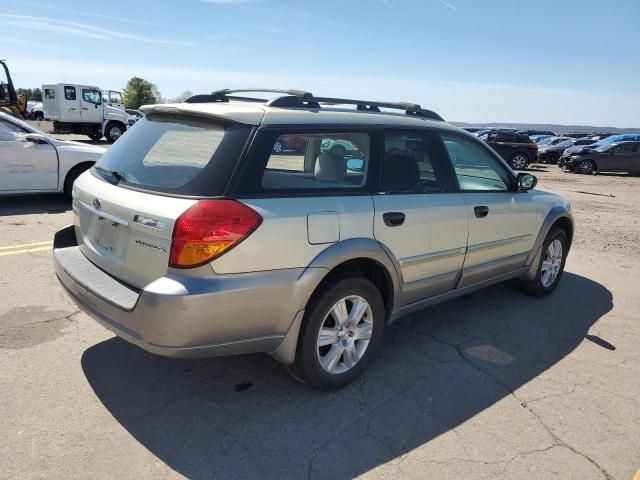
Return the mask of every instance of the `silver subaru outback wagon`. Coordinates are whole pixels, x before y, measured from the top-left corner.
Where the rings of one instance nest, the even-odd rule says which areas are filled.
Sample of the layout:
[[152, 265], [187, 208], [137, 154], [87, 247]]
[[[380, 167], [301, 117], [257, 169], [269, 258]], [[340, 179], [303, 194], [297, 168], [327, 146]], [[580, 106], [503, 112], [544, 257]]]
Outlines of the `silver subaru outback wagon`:
[[122, 338], [150, 352], [171, 357], [198, 357], [266, 352], [287, 366], [295, 377], [317, 388], [332, 389], [350, 382], [368, 367], [380, 346], [386, 325], [403, 315], [498, 282], [515, 278], [529, 293], [540, 296], [552, 293], [560, 280], [573, 235], [573, 222], [567, 200], [535, 188], [535, 176], [515, 172], [492, 150], [469, 133], [447, 124], [435, 113], [416, 105], [318, 97], [301, 91], [275, 91], [281, 94], [269, 102], [245, 96], [244, 90], [225, 90], [197, 96], [180, 105], [156, 105], [88, 171], [76, 180], [73, 190], [74, 223], [55, 234], [54, 259], [57, 276], [73, 300], [97, 321]]

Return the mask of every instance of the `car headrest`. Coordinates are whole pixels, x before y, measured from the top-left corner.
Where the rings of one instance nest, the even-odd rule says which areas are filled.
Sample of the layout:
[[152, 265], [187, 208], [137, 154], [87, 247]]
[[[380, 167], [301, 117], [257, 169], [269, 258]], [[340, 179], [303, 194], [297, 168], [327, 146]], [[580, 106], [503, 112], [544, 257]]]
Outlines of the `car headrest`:
[[385, 157], [383, 168], [384, 173], [383, 178], [383, 191], [391, 191], [404, 192], [408, 191], [412, 192], [417, 190], [418, 182], [420, 177], [418, 165], [414, 158], [406, 155], [399, 155], [393, 154]]
[[314, 172], [316, 179], [320, 181], [336, 182], [340, 182], [344, 180], [347, 174], [346, 162], [341, 156], [326, 152], [320, 154], [317, 159]]

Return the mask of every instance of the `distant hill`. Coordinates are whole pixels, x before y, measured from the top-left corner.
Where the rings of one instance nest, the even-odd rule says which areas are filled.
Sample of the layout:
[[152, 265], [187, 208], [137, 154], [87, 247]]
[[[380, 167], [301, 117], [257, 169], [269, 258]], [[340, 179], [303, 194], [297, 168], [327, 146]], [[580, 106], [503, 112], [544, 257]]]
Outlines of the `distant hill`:
[[454, 122], [449, 122], [460, 127], [484, 127], [515, 128], [525, 130], [533, 129], [538, 130], [548, 130], [557, 133], [611, 133], [615, 134], [630, 133], [640, 133], [640, 128], [628, 128], [602, 127], [579, 125], [538, 124], [518, 123], [476, 123]]

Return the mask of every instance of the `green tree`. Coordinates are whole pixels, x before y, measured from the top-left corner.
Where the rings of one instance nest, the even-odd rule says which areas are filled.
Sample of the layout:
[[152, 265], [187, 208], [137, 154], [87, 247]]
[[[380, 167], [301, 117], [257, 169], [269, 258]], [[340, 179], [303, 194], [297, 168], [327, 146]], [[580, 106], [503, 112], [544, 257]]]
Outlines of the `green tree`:
[[175, 98], [171, 99], [168, 100], [167, 103], [181, 103], [183, 102], [194, 95], [192, 91], [188, 90], [184, 91], [180, 95]]
[[17, 95], [26, 94], [28, 102], [29, 101], [42, 101], [42, 93], [41, 89], [36, 87], [37, 88], [26, 88], [28, 89], [22, 88], [18, 88], [16, 91]]
[[123, 101], [127, 108], [138, 109], [141, 105], [148, 104], [156, 104], [161, 96], [155, 84], [139, 77], [131, 77], [123, 91]]

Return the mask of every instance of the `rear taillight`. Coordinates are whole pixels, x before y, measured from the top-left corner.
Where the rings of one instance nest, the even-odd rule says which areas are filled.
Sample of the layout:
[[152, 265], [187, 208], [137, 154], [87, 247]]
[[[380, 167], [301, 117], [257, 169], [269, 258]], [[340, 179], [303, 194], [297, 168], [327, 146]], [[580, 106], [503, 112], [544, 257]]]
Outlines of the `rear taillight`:
[[528, 147], [534, 150], [538, 150], [538, 145], [534, 143], [530, 143], [532, 144], [528, 144]]
[[173, 232], [169, 266], [179, 268], [187, 268], [199, 266], [207, 263], [218, 257], [238, 244], [258, 228], [262, 221], [262, 217], [249, 207], [235, 200], [201, 200], [181, 215], [176, 221]]

